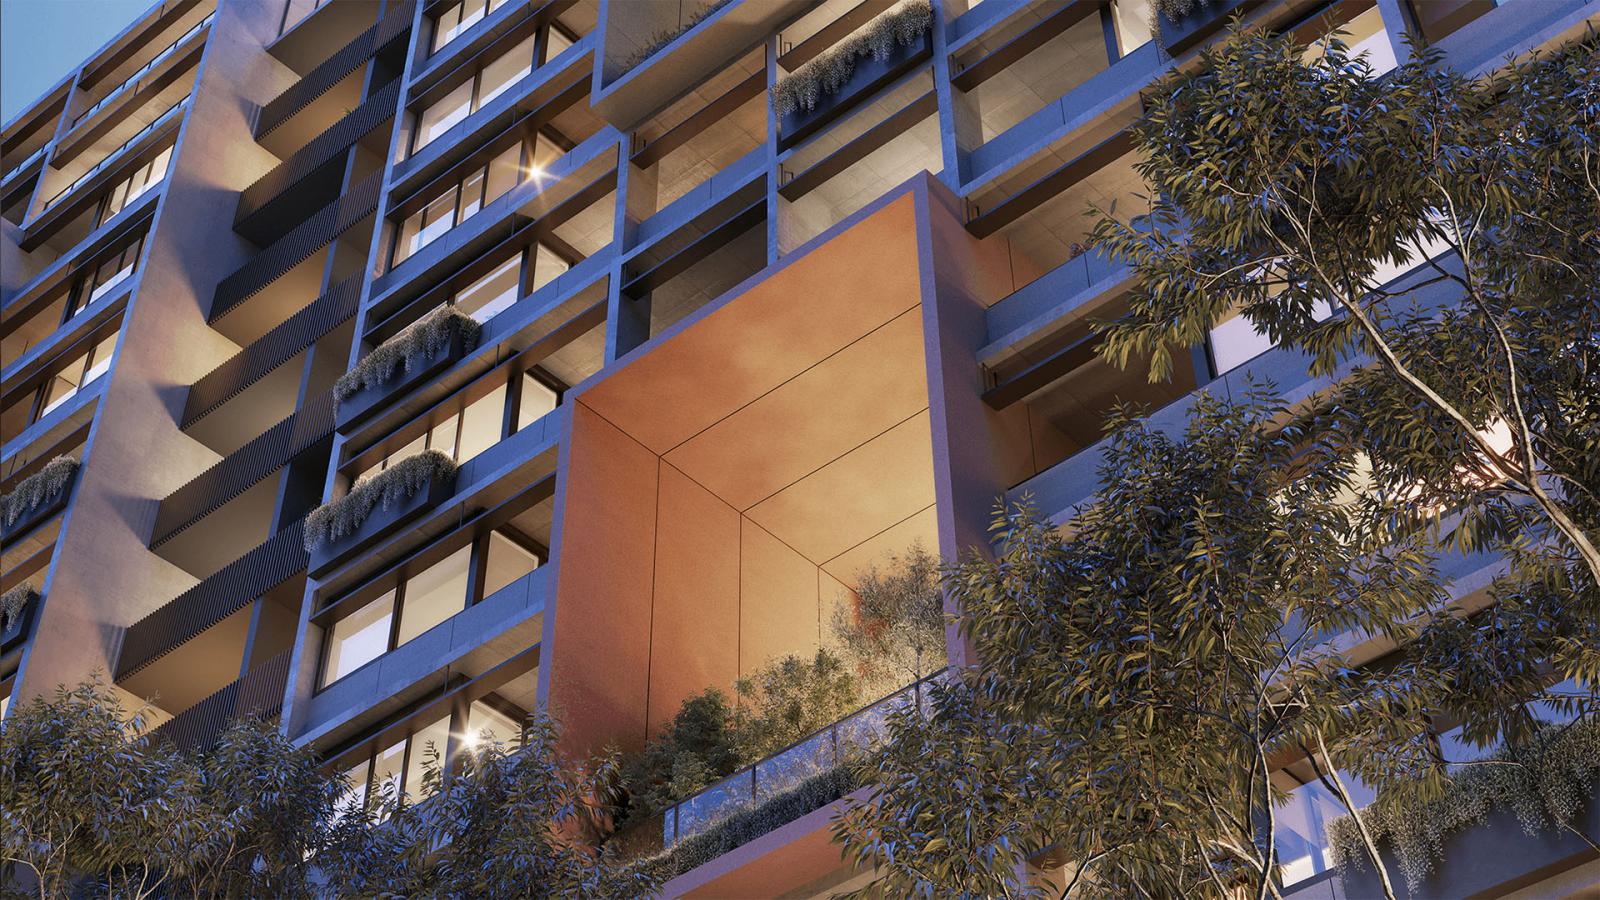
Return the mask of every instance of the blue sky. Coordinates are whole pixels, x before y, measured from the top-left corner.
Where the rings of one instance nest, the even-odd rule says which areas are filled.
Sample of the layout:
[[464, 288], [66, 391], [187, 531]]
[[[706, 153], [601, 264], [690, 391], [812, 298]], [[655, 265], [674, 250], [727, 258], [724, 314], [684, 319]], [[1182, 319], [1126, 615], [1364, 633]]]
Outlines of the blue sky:
[[154, 0], [0, 0], [0, 121], [8, 121], [152, 5]]

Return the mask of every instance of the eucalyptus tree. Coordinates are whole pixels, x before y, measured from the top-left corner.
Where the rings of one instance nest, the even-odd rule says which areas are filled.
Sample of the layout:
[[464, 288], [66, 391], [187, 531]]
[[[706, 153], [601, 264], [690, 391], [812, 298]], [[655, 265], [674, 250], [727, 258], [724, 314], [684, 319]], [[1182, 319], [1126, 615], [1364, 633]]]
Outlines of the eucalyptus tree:
[[834, 638], [876, 687], [896, 688], [944, 667], [946, 660], [946, 624], [940, 580], [940, 559], [917, 543], [901, 554], [894, 555], [856, 575], [855, 602], [836, 606], [832, 628]]
[[557, 751], [559, 728], [550, 717], [538, 713], [525, 721], [520, 739], [512, 746], [482, 739], [448, 769], [435, 748], [424, 756], [422, 801], [414, 802], [393, 792], [392, 785], [363, 810], [351, 810], [342, 821], [328, 853], [318, 860], [336, 894], [366, 896], [631, 898], [650, 895], [659, 887], [659, 874], [649, 865], [631, 865], [606, 841], [621, 803], [619, 756], [607, 752], [575, 767]]
[[[1363, 676], [1329, 648], [1328, 636], [1350, 632], [1408, 640], [1414, 618], [1441, 600], [1429, 541], [1394, 535], [1350, 499], [1365, 481], [1356, 463], [1329, 458], [1309, 469], [1301, 463], [1313, 435], [1257, 394], [1238, 404], [1201, 396], [1182, 434], [1171, 436], [1126, 416], [1115, 421], [1100, 474], [1102, 491], [1062, 532], [1023, 507], [1002, 510], [993, 523], [1001, 554], [964, 560], [946, 580], [979, 663], [938, 696], [930, 717], [904, 710], [891, 720], [888, 739], [860, 775], [874, 790], [835, 822], [835, 836], [860, 863], [882, 866], [891, 893], [1021, 895], [1034, 889], [1015, 876], [1024, 861], [1047, 851], [1073, 861], [1072, 880], [1093, 879], [1099, 894], [1157, 897], [1267, 895], [1277, 875], [1275, 804], [1282, 799], [1270, 776], [1282, 754], [1310, 753], [1333, 783], [1363, 731], [1423, 733], [1428, 691], [1398, 692], [1384, 704], [1348, 711], [1371, 693]], [[1339, 788], [1351, 815], [1357, 805]]]
[[[1306, 351], [1314, 374], [1329, 374], [1353, 358], [1362, 365], [1326, 398], [1328, 421], [1369, 457], [1379, 485], [1414, 501], [1395, 514], [1425, 519], [1447, 509], [1462, 516], [1451, 537], [1465, 548], [1511, 543], [1540, 550], [1538, 564], [1570, 568], [1581, 592], [1600, 581], [1600, 187], [1600, 41], [1592, 31], [1564, 47], [1512, 63], [1490, 77], [1468, 78], [1450, 71], [1437, 51], [1426, 49], [1382, 77], [1335, 37], [1308, 51], [1285, 36], [1237, 32], [1202, 54], [1197, 69], [1165, 80], [1132, 133], [1140, 174], [1153, 194], [1149, 227], [1140, 230], [1103, 218], [1094, 239], [1138, 274], [1126, 317], [1102, 325], [1104, 354], [1123, 366], [1149, 352], [1153, 380], [1169, 374], [1174, 349], [1195, 344], [1223, 317], [1237, 311], [1271, 341]], [[1397, 281], [1391, 275], [1415, 264], [1421, 271]]]

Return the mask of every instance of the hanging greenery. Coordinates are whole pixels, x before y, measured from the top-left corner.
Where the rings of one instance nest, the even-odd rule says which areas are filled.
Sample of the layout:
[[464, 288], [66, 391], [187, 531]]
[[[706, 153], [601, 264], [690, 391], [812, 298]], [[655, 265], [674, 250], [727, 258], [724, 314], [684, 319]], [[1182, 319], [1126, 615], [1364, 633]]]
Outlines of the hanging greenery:
[[870, 57], [880, 61], [887, 60], [898, 46], [910, 46], [931, 29], [933, 20], [931, 3], [926, 0], [912, 0], [880, 15], [849, 37], [777, 82], [772, 89], [773, 110], [780, 118], [802, 110], [814, 111], [822, 97], [838, 93], [852, 78], [858, 59]]
[[634, 68], [720, 9], [732, 2], [732, 0], [714, 0], [691, 15], [675, 28], [658, 29], [651, 34], [643, 47], [624, 60], [621, 65], [621, 72], [625, 73]]
[[[1592, 798], [1600, 768], [1600, 717], [1589, 717], [1565, 726], [1549, 726], [1525, 745], [1467, 765], [1462, 772], [1447, 778], [1442, 793], [1431, 800], [1423, 796], [1391, 794], [1383, 796], [1363, 811], [1362, 816], [1375, 842], [1388, 841], [1398, 859], [1410, 891], [1415, 895], [1422, 881], [1443, 857], [1444, 842], [1453, 834], [1484, 821], [1491, 812], [1511, 809], [1528, 835], [1568, 827]], [[1328, 838], [1341, 867], [1370, 865], [1356, 823], [1346, 815], [1329, 822]]]
[[388, 383], [401, 371], [410, 373], [419, 360], [433, 358], [443, 351], [457, 332], [462, 334], [465, 346], [469, 350], [476, 346], [481, 330], [481, 324], [452, 305], [444, 305], [434, 310], [376, 347], [336, 381], [333, 390], [336, 400], [343, 401], [364, 389]]
[[1151, 0], [1151, 6], [1156, 12], [1170, 20], [1175, 22], [1193, 12], [1198, 8], [1209, 4], [1212, 0]]
[[40, 471], [22, 480], [10, 494], [6, 494], [2, 500], [5, 526], [12, 525], [28, 512], [55, 498], [69, 483], [79, 466], [78, 460], [65, 456], [58, 456], [45, 465]]
[[41, 595], [31, 582], [24, 582], [0, 594], [0, 628], [7, 631], [11, 630], [29, 604], [37, 600]]
[[446, 452], [429, 449], [388, 465], [382, 472], [360, 480], [344, 496], [317, 507], [306, 517], [305, 544], [307, 551], [313, 551], [326, 542], [338, 541], [359, 529], [376, 507], [387, 509], [404, 502], [429, 485], [434, 479], [453, 476], [459, 466]]

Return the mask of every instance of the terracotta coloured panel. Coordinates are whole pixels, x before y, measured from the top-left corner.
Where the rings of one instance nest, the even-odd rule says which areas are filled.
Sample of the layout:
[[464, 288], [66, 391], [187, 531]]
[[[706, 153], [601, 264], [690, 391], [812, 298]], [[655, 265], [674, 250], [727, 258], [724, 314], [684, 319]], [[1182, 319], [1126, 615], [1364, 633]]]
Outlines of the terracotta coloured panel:
[[788, 654], [807, 656], [817, 651], [819, 635], [818, 572], [814, 565], [760, 527], [746, 520], [743, 524], [741, 535], [741, 579], [740, 672], [745, 675], [772, 659]]
[[921, 315], [913, 308], [680, 445], [665, 457], [741, 510], [748, 509], [928, 406]]
[[646, 448], [579, 403], [573, 407], [571, 465], [567, 475], [562, 545], [552, 646], [551, 707], [565, 723], [568, 749], [582, 753], [608, 742], [636, 748], [645, 738], [648, 663], [658, 461]]
[[729, 692], [738, 673], [739, 603], [739, 517], [736, 511], [669, 464], [661, 467], [656, 543], [649, 686], [649, 728], [653, 735], [674, 716], [684, 699], [714, 685]]
[[928, 414], [921, 412], [750, 510], [748, 516], [813, 561], [826, 561], [871, 536], [890, 527], [933, 502], [933, 477]]
[[665, 452], [776, 387], [919, 302], [913, 196], [907, 193], [826, 243], [776, 271], [582, 394], [585, 401], [658, 453]]

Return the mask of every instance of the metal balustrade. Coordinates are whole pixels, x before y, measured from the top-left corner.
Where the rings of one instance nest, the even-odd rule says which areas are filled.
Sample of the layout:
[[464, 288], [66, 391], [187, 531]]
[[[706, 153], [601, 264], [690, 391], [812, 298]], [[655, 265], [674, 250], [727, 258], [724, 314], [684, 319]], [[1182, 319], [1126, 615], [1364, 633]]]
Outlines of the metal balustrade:
[[165, 47], [148, 62], [142, 66], [109, 92], [93, 105], [73, 119], [72, 126], [76, 126], [103, 108], [112, 100], [116, 98], [126, 89], [168, 57], [182, 44], [195, 34], [210, 25], [215, 16], [214, 12], [206, 15], [203, 19]]
[[669, 847], [734, 815], [792, 789], [813, 776], [830, 771], [882, 736], [890, 712], [913, 703], [926, 714], [928, 701], [927, 686], [947, 673], [941, 670], [908, 685], [743, 770], [729, 776], [663, 811], [663, 841]]
[[76, 189], [117, 159], [127, 148], [164, 123], [188, 103], [191, 95], [186, 95], [109, 153], [91, 168], [46, 201], [41, 211], [48, 211]]

